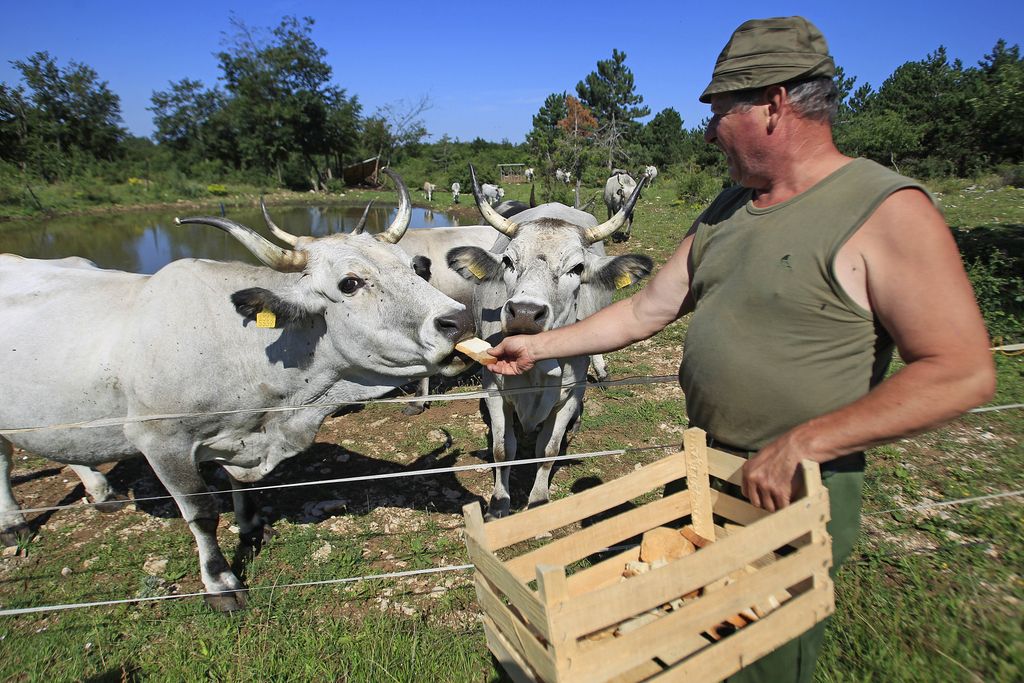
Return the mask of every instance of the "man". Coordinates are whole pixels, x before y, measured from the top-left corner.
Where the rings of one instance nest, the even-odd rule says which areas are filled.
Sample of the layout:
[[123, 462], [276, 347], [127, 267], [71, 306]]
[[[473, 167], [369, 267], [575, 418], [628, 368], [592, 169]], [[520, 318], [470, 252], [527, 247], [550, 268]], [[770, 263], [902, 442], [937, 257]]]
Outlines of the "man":
[[[747, 21], [735, 31], [717, 61], [711, 82], [699, 98], [712, 106], [706, 139], [724, 151], [735, 187], [725, 190], [699, 217], [668, 261], [643, 290], [572, 326], [532, 336], [510, 336], [490, 352], [498, 358], [491, 371], [513, 375], [546, 358], [612, 351], [649, 337], [692, 310], [680, 373], [690, 424], [706, 429], [715, 446], [747, 456], [741, 489], [754, 505], [772, 512], [789, 504], [799, 460], [819, 462], [832, 506], [833, 572], [851, 551], [858, 529], [865, 449], [929, 430], [992, 398], [995, 376], [986, 331], [949, 229], [923, 187], [872, 162], [843, 156], [832, 142], [831, 126], [838, 98], [833, 82], [834, 64], [820, 30], [801, 16]], [[810, 681], [825, 626], [821, 625], [738, 673], [735, 680]], [[884, 379], [894, 345], [907, 365]]]

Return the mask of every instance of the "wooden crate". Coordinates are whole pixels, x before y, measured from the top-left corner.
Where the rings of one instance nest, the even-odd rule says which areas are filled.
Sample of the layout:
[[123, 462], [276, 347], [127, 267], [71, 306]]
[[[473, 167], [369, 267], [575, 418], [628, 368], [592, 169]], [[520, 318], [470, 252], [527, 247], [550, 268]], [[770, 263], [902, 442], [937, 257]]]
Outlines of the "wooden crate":
[[[475, 569], [475, 585], [490, 650], [514, 680], [556, 682], [710, 681], [723, 679], [810, 628], [834, 611], [833, 585], [829, 577], [832, 543], [825, 529], [829, 516], [828, 496], [815, 463], [804, 461], [799, 470], [803, 490], [789, 506], [772, 514], [710, 487], [710, 479], [739, 484], [744, 459], [707, 447], [704, 431], [690, 428], [684, 435], [683, 450], [620, 478], [544, 506], [484, 524], [479, 503], [464, 507], [466, 545]], [[639, 547], [631, 547], [599, 562], [580, 561], [659, 526], [687, 524], [714, 542], [689, 555], [638, 576], [621, 579], [626, 562], [639, 558]], [[716, 588], [620, 637], [607, 635], [608, 629], [711, 584]], [[781, 605], [716, 642], [704, 635], [728, 617], [767, 603], [771, 595]], [[687, 488], [609, 517], [609, 511], [676, 481]], [[731, 573], [733, 582], [721, 587]]]

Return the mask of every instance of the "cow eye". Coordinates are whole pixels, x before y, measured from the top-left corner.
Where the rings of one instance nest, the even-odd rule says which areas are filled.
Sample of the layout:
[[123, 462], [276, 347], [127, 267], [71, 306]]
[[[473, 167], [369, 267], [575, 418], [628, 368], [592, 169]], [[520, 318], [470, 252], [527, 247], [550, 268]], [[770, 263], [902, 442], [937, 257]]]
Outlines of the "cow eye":
[[506, 255], [502, 260], [502, 264], [506, 270], [510, 271], [514, 271], [515, 267], [511, 259]]
[[347, 276], [340, 281], [339, 288], [343, 294], [352, 295], [355, 292], [365, 284], [364, 280], [356, 276]]
[[569, 271], [569, 273], [578, 277], [582, 276], [584, 269], [584, 263], [578, 264]]

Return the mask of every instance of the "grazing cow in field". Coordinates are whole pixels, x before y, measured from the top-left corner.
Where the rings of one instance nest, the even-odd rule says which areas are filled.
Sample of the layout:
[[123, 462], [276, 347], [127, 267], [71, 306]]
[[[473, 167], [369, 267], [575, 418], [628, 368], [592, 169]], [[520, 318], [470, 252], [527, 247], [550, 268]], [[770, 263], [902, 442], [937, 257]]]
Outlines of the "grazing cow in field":
[[645, 167], [644, 172], [649, 178], [649, 186], [653, 187], [656, 178], [658, 174], [658, 169], [653, 165], [649, 165]]
[[[475, 285], [473, 310], [478, 335], [495, 345], [506, 335], [535, 333], [576, 322], [610, 303], [614, 289], [636, 282], [649, 274], [654, 263], [646, 255], [605, 256], [602, 241], [622, 226], [638, 195], [642, 183], [620, 212], [599, 226], [593, 215], [556, 203], [544, 204], [504, 219], [483, 199], [472, 165], [470, 171], [477, 204], [486, 221], [505, 236], [489, 251], [472, 247], [453, 248], [447, 255], [448, 266]], [[536, 450], [528, 456], [547, 457], [561, 453], [567, 433], [579, 419], [582, 411], [587, 355], [541, 362], [523, 376], [501, 376], [482, 369], [483, 388], [488, 391], [529, 388], [540, 391], [489, 396], [484, 401], [491, 425], [491, 446], [495, 463], [515, 460], [519, 443], [535, 438]], [[509, 468], [496, 469], [494, 489], [487, 514], [494, 518], [509, 514]], [[528, 501], [531, 506], [547, 502], [551, 463], [539, 467]]]
[[[636, 181], [626, 172], [620, 169], [615, 169], [612, 176], [607, 180], [604, 190], [604, 199], [608, 212], [609, 219], [621, 209], [637, 187]], [[612, 236], [613, 241], [626, 241], [630, 237], [632, 222], [632, 211], [628, 212], [624, 230], [615, 232]], [[643, 178], [650, 178], [646, 174]]]
[[[192, 259], [176, 260], [150, 276], [100, 269], [81, 259], [45, 261], [0, 254], [0, 370], [5, 394], [0, 406], [0, 525], [12, 535], [26, 524], [9, 486], [12, 446], [83, 468], [142, 454], [175, 501], [197, 542], [201, 575], [210, 605], [225, 612], [245, 607], [246, 592], [216, 542], [219, 506], [199, 472], [201, 462], [220, 462], [232, 483], [236, 520], [244, 539], [261, 539], [263, 521], [241, 488], [264, 477], [280, 463], [309, 447], [323, 421], [341, 403], [374, 399], [415, 377], [464, 368], [453, 344], [473, 333], [468, 310], [427, 283], [420, 274], [431, 266], [425, 259], [412, 259], [397, 245], [411, 220], [409, 192], [396, 174], [387, 170], [399, 187], [400, 206], [392, 224], [379, 235], [341, 233], [319, 238], [302, 238], [291, 250], [278, 247], [247, 227], [221, 217], [187, 218], [178, 223], [213, 225], [236, 238], [268, 267]], [[104, 420], [125, 423], [80, 430], [15, 428]], [[158, 415], [175, 415], [174, 419], [148, 419]]]
[[459, 182], [453, 182], [451, 186], [452, 198], [453, 203], [459, 203], [460, 194], [461, 186]]
[[432, 183], [428, 182], [424, 182], [422, 189], [425, 194], [428, 201], [432, 201], [432, 197], [433, 193], [436, 189], [436, 185]]
[[486, 183], [481, 186], [482, 195], [488, 203], [492, 207], [500, 202], [504, 195], [504, 190], [497, 185]]
[[533, 167], [529, 168], [526, 168], [524, 172], [526, 178], [528, 182], [533, 182], [535, 173]]
[[567, 184], [571, 182], [572, 175], [571, 171], [566, 171], [562, 169], [556, 169], [556, 179], [560, 182]]

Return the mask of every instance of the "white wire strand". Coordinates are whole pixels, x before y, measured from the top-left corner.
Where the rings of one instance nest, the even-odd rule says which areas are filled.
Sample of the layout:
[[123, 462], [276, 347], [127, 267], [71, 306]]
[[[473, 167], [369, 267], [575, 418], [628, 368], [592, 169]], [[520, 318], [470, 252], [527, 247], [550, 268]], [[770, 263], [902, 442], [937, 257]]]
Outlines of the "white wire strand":
[[[516, 389], [482, 390], [444, 394], [432, 394], [424, 396], [408, 396], [374, 399], [363, 401], [346, 401], [322, 404], [306, 404], [295, 406], [277, 406], [201, 412], [160, 414], [113, 418], [107, 418], [69, 423], [0, 429], [0, 436], [44, 431], [114, 427], [130, 424], [164, 420], [176, 420], [212, 416], [260, 413], [291, 412], [310, 409], [322, 410], [326, 408], [337, 409], [347, 406], [381, 403], [407, 403], [464, 400], [473, 400], [490, 397], [525, 394], [549, 391], [554, 387], [525, 387]], [[559, 388], [566, 389], [582, 386], [605, 388], [611, 387], [675, 382], [679, 380], [675, 375], [629, 377], [616, 380], [607, 380], [591, 383], [585, 381], [563, 384]]]

